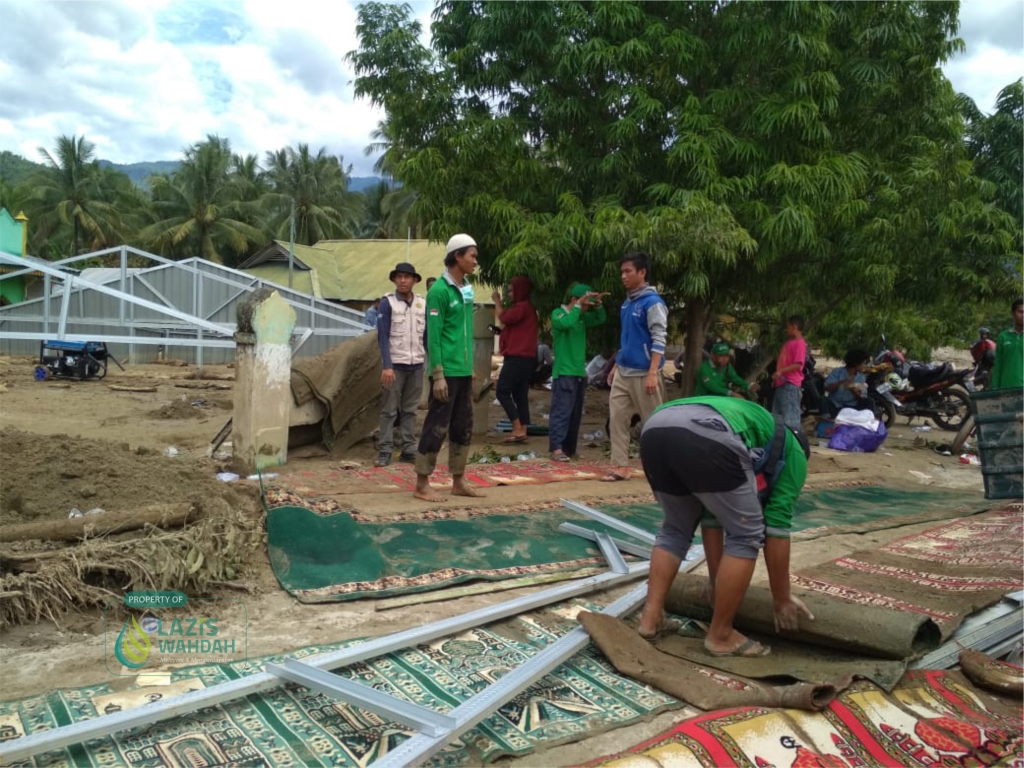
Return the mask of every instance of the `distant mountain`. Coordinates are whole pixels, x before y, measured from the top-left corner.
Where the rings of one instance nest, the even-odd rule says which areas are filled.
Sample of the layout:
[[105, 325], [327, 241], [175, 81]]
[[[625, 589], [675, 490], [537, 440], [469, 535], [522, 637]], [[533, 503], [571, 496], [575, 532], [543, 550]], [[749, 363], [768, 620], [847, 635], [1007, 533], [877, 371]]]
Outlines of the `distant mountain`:
[[20, 183], [34, 173], [46, 167], [41, 164], [27, 159], [4, 149], [0, 154], [0, 176], [9, 186], [13, 187]]
[[369, 188], [373, 187], [380, 183], [383, 179], [377, 176], [370, 176], [368, 177], [350, 177], [348, 187], [350, 191], [358, 192], [362, 192]]
[[110, 167], [127, 175], [137, 187], [148, 190], [148, 177], [157, 174], [172, 174], [180, 165], [180, 161], [151, 161], [126, 164], [119, 164], [104, 160], [99, 160], [99, 166], [104, 167]]

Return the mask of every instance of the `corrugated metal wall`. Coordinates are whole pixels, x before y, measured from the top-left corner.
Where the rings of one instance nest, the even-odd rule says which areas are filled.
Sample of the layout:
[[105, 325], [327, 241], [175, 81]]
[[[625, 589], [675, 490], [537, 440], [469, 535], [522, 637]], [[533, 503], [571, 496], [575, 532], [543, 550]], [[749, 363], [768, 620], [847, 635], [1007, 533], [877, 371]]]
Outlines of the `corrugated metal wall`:
[[[168, 305], [181, 312], [234, 328], [238, 303], [253, 291], [264, 286], [276, 289], [296, 310], [296, 329], [311, 328], [313, 333], [296, 353], [296, 358], [317, 356], [345, 339], [365, 332], [361, 313], [200, 259], [189, 259], [171, 264], [165, 264], [126, 275], [123, 287], [120, 277], [105, 286], [160, 305]], [[67, 334], [133, 336], [137, 338], [173, 338], [193, 340], [214, 335], [186, 322], [146, 307], [92, 290], [77, 287], [71, 292], [66, 329]], [[56, 339], [64, 291], [59, 279], [51, 278], [51, 295], [0, 308], [0, 330], [9, 333], [45, 333]], [[134, 344], [127, 342], [107, 343], [111, 353], [122, 362], [141, 363], [154, 361], [160, 355], [193, 363], [212, 364], [231, 362], [234, 357], [234, 348], [201, 348], [195, 344], [177, 345]], [[0, 355], [39, 355], [40, 341], [21, 339], [0, 339]]]

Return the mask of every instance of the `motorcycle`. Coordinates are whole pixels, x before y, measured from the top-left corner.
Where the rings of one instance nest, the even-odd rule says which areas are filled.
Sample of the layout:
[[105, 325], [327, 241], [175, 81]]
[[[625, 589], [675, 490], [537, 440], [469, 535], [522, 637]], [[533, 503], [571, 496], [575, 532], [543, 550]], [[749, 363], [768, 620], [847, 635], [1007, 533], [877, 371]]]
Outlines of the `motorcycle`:
[[908, 362], [898, 350], [883, 349], [876, 356], [872, 365], [866, 371], [870, 397], [878, 404], [886, 427], [890, 427], [897, 416], [931, 418], [941, 429], [957, 432], [970, 414], [969, 390], [973, 388], [971, 368], [957, 371], [948, 363], [934, 366]]

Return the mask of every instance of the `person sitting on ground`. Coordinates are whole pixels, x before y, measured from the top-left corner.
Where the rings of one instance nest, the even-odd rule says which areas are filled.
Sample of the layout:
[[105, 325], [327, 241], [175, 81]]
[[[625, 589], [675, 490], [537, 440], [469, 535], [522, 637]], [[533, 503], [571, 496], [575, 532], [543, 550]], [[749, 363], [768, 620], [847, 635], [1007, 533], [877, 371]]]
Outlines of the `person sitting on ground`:
[[552, 375], [554, 360], [552, 349], [548, 344], [542, 342], [537, 344], [536, 361], [536, 368], [532, 377], [531, 386], [543, 388], [545, 384], [549, 381]]
[[844, 366], [834, 368], [825, 380], [825, 405], [829, 415], [834, 419], [843, 408], [876, 411], [875, 405], [867, 395], [867, 383], [864, 371], [870, 361], [870, 356], [864, 349], [849, 349], [844, 357]]
[[705, 360], [699, 368], [694, 396], [730, 396], [742, 398], [752, 393], [756, 393], [758, 388], [757, 383], [752, 385], [745, 381], [735, 370], [731, 362], [731, 348], [727, 342], [719, 341], [712, 346], [710, 359]]
[[576, 452], [578, 435], [582, 419], [585, 392], [587, 388], [586, 367], [586, 330], [606, 322], [606, 311], [602, 303], [602, 295], [591, 291], [588, 285], [577, 283], [569, 289], [567, 303], [554, 310], [551, 319], [552, 336], [555, 349], [549, 428], [549, 447], [551, 458], [557, 461], [568, 461]]
[[793, 508], [805, 481], [810, 450], [805, 435], [790, 429], [758, 404], [742, 399], [711, 396], [670, 401], [656, 410], [645, 422], [639, 443], [643, 470], [665, 516], [652, 552], [647, 596], [639, 624], [640, 635], [649, 640], [679, 628], [665, 619], [665, 597], [690, 547], [699, 523], [709, 572], [709, 593], [714, 612], [704, 644], [712, 656], [766, 656], [770, 649], [734, 630], [733, 621], [750, 583], [759, 551], [763, 549], [773, 599], [776, 629], [798, 630], [799, 614], [814, 618], [804, 604], [790, 592], [790, 532]]
[[496, 389], [496, 396], [512, 425], [512, 434], [503, 442], [510, 443], [519, 443], [527, 441], [527, 428], [530, 423], [529, 406], [529, 390], [537, 365], [536, 354], [539, 326], [536, 310], [530, 300], [532, 284], [527, 276], [515, 276], [510, 282], [510, 292], [511, 304], [507, 307], [503, 306], [501, 294], [497, 291], [491, 293], [495, 306], [495, 318], [502, 326], [499, 338], [499, 349], [503, 359]]

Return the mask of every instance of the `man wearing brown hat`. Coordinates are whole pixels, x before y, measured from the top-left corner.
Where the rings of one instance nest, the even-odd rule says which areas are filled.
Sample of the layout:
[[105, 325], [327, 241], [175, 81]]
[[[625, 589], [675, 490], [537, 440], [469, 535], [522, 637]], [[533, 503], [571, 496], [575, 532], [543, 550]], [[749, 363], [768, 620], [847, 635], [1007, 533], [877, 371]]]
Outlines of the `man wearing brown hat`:
[[396, 419], [399, 423], [402, 443], [400, 461], [414, 464], [416, 447], [415, 427], [416, 413], [422, 389], [426, 341], [426, 300], [413, 292], [413, 286], [422, 279], [411, 264], [402, 262], [396, 265], [388, 277], [395, 285], [396, 291], [385, 296], [381, 302], [377, 324], [377, 332], [382, 361], [381, 384], [384, 390], [379, 431], [377, 467], [387, 466], [391, 461], [393, 453], [393, 435]]

